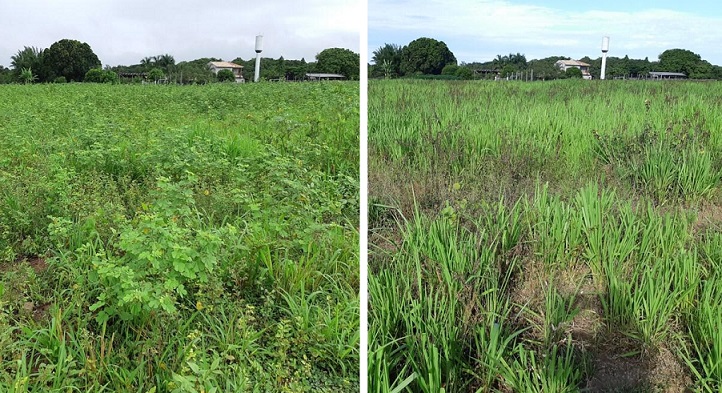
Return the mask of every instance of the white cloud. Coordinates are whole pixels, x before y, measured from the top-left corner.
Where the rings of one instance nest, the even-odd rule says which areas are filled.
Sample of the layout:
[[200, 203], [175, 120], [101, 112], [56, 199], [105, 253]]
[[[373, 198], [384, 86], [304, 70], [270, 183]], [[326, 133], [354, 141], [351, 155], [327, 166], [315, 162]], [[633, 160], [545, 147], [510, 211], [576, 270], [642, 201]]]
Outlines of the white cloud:
[[487, 61], [499, 54], [524, 52], [528, 59], [559, 55], [575, 57], [589, 56], [594, 57], [600, 56], [601, 39], [605, 34], [611, 37], [610, 56], [656, 59], [659, 54], [666, 49], [679, 48], [689, 49], [715, 64], [722, 64], [722, 48], [714, 43], [722, 41], [722, 29], [711, 29], [710, 26], [722, 26], [722, 18], [695, 14], [694, 13], [652, 8], [634, 12], [589, 10], [585, 11], [568, 11], [546, 7], [495, 0], [457, 0], [450, 2], [435, 0], [422, 1], [400, 0], [389, 2], [381, 0], [369, 0], [369, 54], [384, 43], [407, 44], [410, 40], [424, 36], [444, 40], [460, 61]]
[[165, 53], [173, 55], [177, 61], [190, 60], [203, 57], [218, 57], [228, 60], [238, 57], [246, 59], [255, 57], [254, 47], [256, 34], [264, 35], [264, 56], [314, 60], [317, 53], [329, 47], [340, 47], [359, 52], [361, 22], [357, 17], [360, 13], [362, 5], [360, 0], [309, 0], [302, 2], [291, 0], [277, 0], [252, 3], [248, 1], [208, 2], [197, 0], [116, 0], [104, 1], [82, 0], [50, 1], [44, 0], [0, 1], [0, 64], [9, 67], [11, 57], [25, 46], [48, 47], [58, 40], [66, 38], [87, 42], [103, 63], [112, 65], [137, 63], [142, 57]]

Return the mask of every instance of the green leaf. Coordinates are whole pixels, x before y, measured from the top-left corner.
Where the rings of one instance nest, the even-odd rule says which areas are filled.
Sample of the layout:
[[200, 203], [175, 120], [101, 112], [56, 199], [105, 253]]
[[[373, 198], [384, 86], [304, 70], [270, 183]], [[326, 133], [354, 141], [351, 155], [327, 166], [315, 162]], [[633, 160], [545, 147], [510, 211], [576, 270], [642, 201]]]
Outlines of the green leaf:
[[198, 365], [194, 362], [190, 361], [186, 363], [192, 371], [196, 374], [200, 374], [200, 369]]
[[180, 284], [176, 291], [177, 292], [179, 296], [183, 297], [187, 295], [188, 293], [186, 290], [184, 285], [182, 284]]
[[161, 297], [160, 303], [163, 310], [169, 313], [175, 313], [177, 310], [174, 303], [173, 299], [169, 296], [165, 296]]
[[91, 311], [95, 311], [102, 307], [106, 304], [104, 301], [97, 301], [97, 302], [90, 306], [89, 309]]
[[97, 323], [102, 325], [103, 324], [109, 321], [110, 317], [107, 312], [103, 311], [101, 311], [96, 317], [95, 319]]
[[133, 319], [133, 314], [132, 314], [128, 312], [121, 312], [119, 315], [122, 321], [129, 321]]
[[178, 288], [180, 284], [175, 278], [171, 278], [167, 279], [164, 285], [164, 288], [167, 290], [176, 290], [176, 288]]

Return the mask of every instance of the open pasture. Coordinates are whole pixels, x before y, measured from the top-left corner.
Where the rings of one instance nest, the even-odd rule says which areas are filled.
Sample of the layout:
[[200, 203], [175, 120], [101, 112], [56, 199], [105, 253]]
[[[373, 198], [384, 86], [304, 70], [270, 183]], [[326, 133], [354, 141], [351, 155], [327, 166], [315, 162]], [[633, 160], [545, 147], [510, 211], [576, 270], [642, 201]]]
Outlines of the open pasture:
[[722, 262], [721, 245], [722, 94], [717, 83], [678, 83], [570, 80], [550, 82], [454, 82], [372, 81], [369, 86], [369, 293], [369, 382], [371, 391], [458, 392], [643, 392], [718, 391], [722, 386]]
[[357, 391], [359, 360], [358, 236], [359, 187], [359, 83], [266, 84], [187, 86], [92, 85], [88, 84], [9, 86], [0, 87], [0, 392], [126, 392]]

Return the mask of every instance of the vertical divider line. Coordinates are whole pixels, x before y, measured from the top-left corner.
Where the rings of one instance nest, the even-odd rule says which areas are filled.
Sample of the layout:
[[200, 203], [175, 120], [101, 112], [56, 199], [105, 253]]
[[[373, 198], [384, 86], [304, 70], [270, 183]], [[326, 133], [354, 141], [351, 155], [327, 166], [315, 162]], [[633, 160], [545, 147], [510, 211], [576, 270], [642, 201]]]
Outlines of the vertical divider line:
[[360, 37], [360, 90], [360, 133], [359, 137], [360, 141], [360, 225], [360, 258], [359, 262], [360, 272], [360, 281], [359, 285], [360, 291], [360, 368], [359, 372], [360, 392], [364, 393], [368, 392], [368, 277], [368, 150], [367, 146], [368, 138], [368, 59], [368, 0], [360, 0], [361, 11], [359, 14], [362, 19]]

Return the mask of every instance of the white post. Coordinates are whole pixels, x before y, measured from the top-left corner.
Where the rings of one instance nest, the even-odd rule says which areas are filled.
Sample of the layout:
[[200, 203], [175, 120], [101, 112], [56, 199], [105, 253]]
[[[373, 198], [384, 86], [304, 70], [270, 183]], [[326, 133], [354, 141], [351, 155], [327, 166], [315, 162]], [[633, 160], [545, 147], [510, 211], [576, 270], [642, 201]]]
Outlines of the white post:
[[606, 64], [606, 59], [607, 53], [609, 49], [609, 38], [610, 37], [607, 36], [603, 37], [602, 46], [602, 61], [601, 68], [600, 79], [604, 80], [605, 78]]
[[261, 62], [260, 54], [262, 51], [262, 41], [263, 37], [262, 35], [258, 35], [257, 37], [256, 35], [256, 42], [255, 47], [256, 57], [254, 77], [254, 82], [258, 82], [260, 78], [260, 60]]
[[254, 78], [254, 82], [258, 82], [260, 77], [260, 53], [257, 53], [256, 56], [255, 67]]

